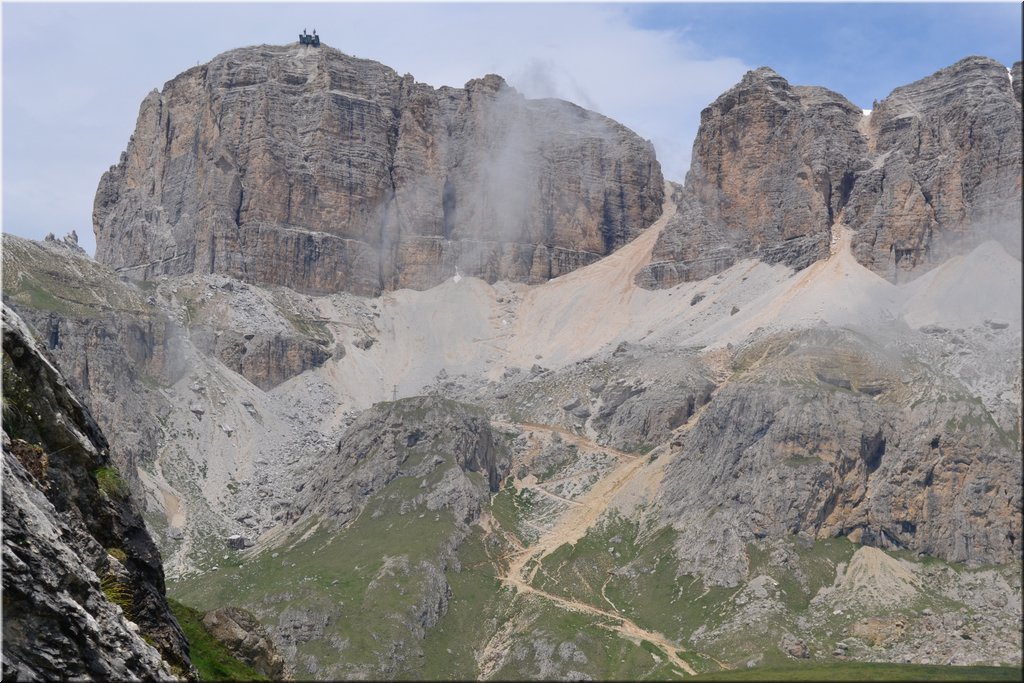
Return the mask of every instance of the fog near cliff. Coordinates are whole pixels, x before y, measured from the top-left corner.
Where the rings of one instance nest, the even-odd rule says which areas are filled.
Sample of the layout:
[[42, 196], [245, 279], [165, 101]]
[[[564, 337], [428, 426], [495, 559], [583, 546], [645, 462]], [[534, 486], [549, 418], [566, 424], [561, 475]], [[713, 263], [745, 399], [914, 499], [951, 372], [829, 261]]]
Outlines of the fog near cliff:
[[[439, 166], [427, 173], [408, 162], [419, 152], [420, 142], [412, 132], [398, 143], [402, 160], [396, 193], [383, 196], [378, 211], [395, 217], [396, 238], [411, 244], [431, 238], [443, 239], [443, 269], [451, 278], [459, 266], [461, 274], [491, 279], [496, 261], [526, 273], [546, 259], [544, 247], [582, 254], [584, 259], [596, 260], [648, 226], [661, 210], [660, 203], [653, 212], [648, 194], [660, 195], [662, 183], [651, 163], [654, 159], [650, 146], [617, 122], [563, 100], [529, 98], [497, 79], [487, 78], [470, 83], [457, 108], [440, 108], [430, 125], [436, 134], [429, 146]], [[641, 171], [652, 171], [651, 185], [638, 186]], [[650, 214], [645, 220], [623, 220], [639, 212], [644, 205]], [[385, 243], [382, 259], [393, 244]]]
[[[1018, 261], [1022, 261], [1022, 247], [1024, 247], [1024, 228], [1021, 224], [1024, 206], [1020, 197], [1015, 200], [1001, 201], [993, 196], [983, 200], [976, 199], [974, 204], [970, 207], [970, 214], [962, 230], [954, 230], [946, 229], [932, 232], [929, 247], [930, 255], [939, 263], [950, 258], [967, 254], [980, 245], [990, 241], [999, 244], [1006, 253]], [[1019, 193], [1019, 187], [1009, 191]]]
[[491, 224], [484, 227], [486, 234], [502, 241], [515, 241], [522, 238], [530, 207], [537, 189], [532, 158], [539, 150], [540, 136], [538, 131], [532, 128], [524, 115], [522, 104], [514, 93], [504, 90], [498, 93], [493, 106], [486, 112], [484, 124], [487, 137], [494, 136], [494, 148], [482, 150], [469, 150], [468, 154], [478, 154], [479, 174], [475, 187], [470, 184], [465, 203], [477, 203], [477, 215]]
[[1024, 229], [1021, 224], [1021, 210], [1018, 204], [1015, 216], [995, 216], [991, 220], [975, 222], [967, 233], [971, 236], [971, 241], [965, 245], [960, 239], [955, 240], [940, 236], [939, 240], [940, 245], [955, 253], [967, 251], [971, 247], [989, 240], [997, 242], [1012, 256], [1018, 260], [1022, 260], [1022, 248], [1024, 248]]
[[[349, 14], [353, 25], [379, 24], [381, 13], [388, 15], [388, 37], [346, 35], [343, 41], [329, 43], [347, 53], [383, 61], [400, 73], [410, 72], [418, 81], [440, 86], [462, 87], [468, 80], [490, 73], [501, 75], [514, 88], [528, 98], [560, 98], [608, 116], [654, 142], [666, 177], [681, 181], [686, 173], [701, 110], [740, 78], [746, 70], [759, 66], [730, 55], [720, 55], [702, 44], [701, 36], [673, 27], [638, 26], [631, 8], [603, 5], [499, 4], [468, 7], [464, 11], [441, 14], [437, 5], [405, 5], [393, 9], [361, 7]], [[419, 49], [400, 48], [424, 44], [424, 27], [429, 27], [429, 58]]]
[[[462, 87], [468, 80], [497, 72], [527, 97], [561, 97], [610, 116], [655, 142], [667, 177], [683, 178], [701, 108], [736, 81], [750, 65], [737, 58], [705, 55], [695, 39], [671, 28], [637, 27], [627, 8], [593, 5], [474, 5], [389, 4], [299, 5], [242, 4], [80, 4], [5, 5], [3, 28], [4, 134], [3, 229], [37, 240], [51, 231], [61, 236], [74, 228], [88, 253], [96, 250], [90, 220], [98, 180], [125, 148], [145, 94], [182, 72], [230, 49], [247, 45], [292, 43], [303, 29], [317, 29], [325, 44], [357, 57], [376, 60], [432, 86]], [[40, 36], [45, 36], [47, 50], [39, 50]], [[62, 201], [52, 201], [57, 187]]]
[[478, 176], [462, 192], [460, 203], [472, 205], [471, 212], [485, 222], [483, 229], [487, 237], [504, 242], [544, 242], [543, 232], [551, 226], [530, 224], [531, 214], [535, 217], [544, 202], [558, 202], [560, 208], [577, 204], [577, 212], [583, 197], [561, 196], [544, 199], [545, 185], [552, 182], [551, 175], [558, 172], [578, 172], [581, 178], [599, 171], [585, 166], [566, 169], [560, 155], [581, 154], [588, 165], [591, 160], [585, 156], [591, 148], [614, 149], [623, 144], [622, 136], [613, 122], [563, 103], [530, 101], [514, 90], [506, 88], [498, 92], [491, 106], [486, 109], [480, 121], [484, 139], [491, 143], [489, 147], [465, 151], [472, 157]]
[[[3, 8], [4, 143], [3, 148], [3, 230], [35, 239], [76, 230], [86, 251], [95, 251], [90, 221], [97, 181], [124, 149], [145, 95], [179, 73], [236, 46], [292, 43], [303, 28], [318, 29], [326, 44], [363, 58], [378, 60], [425, 83], [460, 87], [469, 79], [497, 72], [527, 97], [561, 97], [618, 120], [654, 142], [667, 179], [683, 180], [701, 109], [736, 82], [746, 69], [768, 64], [795, 83], [826, 85], [864, 106], [888, 93], [878, 82], [907, 83], [968, 54], [990, 54], [1007, 63], [1019, 58], [1019, 7], [1003, 5], [888, 7], [773, 5], [747, 13], [723, 6], [689, 4], [620, 6], [585, 4], [434, 4], [14, 3]], [[797, 34], [816, 12], [833, 18], [806, 40], [786, 41], [779, 37]], [[925, 22], [893, 22], [885, 14], [920, 12]], [[840, 28], [845, 40], [827, 41]], [[877, 40], [880, 31], [893, 39]]]

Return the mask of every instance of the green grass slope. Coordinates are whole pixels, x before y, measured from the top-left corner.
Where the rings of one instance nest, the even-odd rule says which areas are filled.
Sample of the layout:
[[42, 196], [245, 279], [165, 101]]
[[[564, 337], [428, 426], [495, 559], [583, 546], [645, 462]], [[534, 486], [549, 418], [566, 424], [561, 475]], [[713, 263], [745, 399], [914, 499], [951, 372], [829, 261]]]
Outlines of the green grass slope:
[[173, 613], [184, 632], [189, 643], [191, 660], [199, 672], [201, 681], [263, 681], [270, 680], [236, 658], [232, 654], [222, 643], [213, 638], [202, 623], [203, 613], [170, 598], [168, 602]]

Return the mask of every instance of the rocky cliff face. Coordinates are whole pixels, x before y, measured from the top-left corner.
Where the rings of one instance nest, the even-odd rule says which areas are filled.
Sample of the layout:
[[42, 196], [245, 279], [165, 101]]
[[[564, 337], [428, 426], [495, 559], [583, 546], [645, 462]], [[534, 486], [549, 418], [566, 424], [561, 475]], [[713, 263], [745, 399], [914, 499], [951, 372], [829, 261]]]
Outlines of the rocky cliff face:
[[1013, 91], [1019, 105], [1022, 103], [1022, 89], [1024, 89], [1024, 82], [1022, 82], [1022, 78], [1024, 78], [1024, 72], [1022, 72], [1022, 62], [1016, 62], [1010, 70], [1010, 77], [1012, 82]]
[[422, 493], [428, 510], [450, 509], [458, 520], [468, 523], [479, 517], [480, 505], [487, 500], [465, 475], [468, 471], [482, 474], [490, 491], [496, 491], [507, 464], [495, 442], [487, 416], [479, 409], [436, 397], [416, 397], [400, 401], [380, 404], [362, 414], [350, 427], [332, 454], [328, 454], [325, 466], [300, 487], [302, 495], [293, 512], [295, 519], [310, 515], [327, 518], [343, 524], [358, 515], [368, 497], [379, 492], [397, 477], [431, 478], [439, 472], [448, 472], [439, 482]]
[[136, 468], [152, 456], [160, 439], [160, 420], [170, 409], [154, 387], [173, 384], [186, 371], [185, 355], [181, 344], [187, 332], [134, 286], [118, 281], [110, 270], [92, 261], [80, 250], [50, 239], [39, 244], [10, 235], [3, 235], [3, 279], [4, 299], [37, 333], [48, 352], [53, 356], [73, 391], [87, 401], [94, 418], [110, 439], [111, 457], [124, 476], [137, 500], [144, 500]]
[[961, 563], [1009, 563], [1021, 554], [1021, 487], [1018, 422], [1000, 425], [963, 384], [915, 359], [910, 343], [873, 340], [862, 335], [834, 330], [781, 335], [749, 346], [736, 357], [732, 379], [717, 391], [666, 473], [661, 507], [680, 531], [679, 547], [684, 570], [732, 586], [747, 573], [744, 545], [758, 538], [802, 534], [815, 538], [847, 536], [859, 543], [889, 549], [904, 548]]
[[1021, 256], [1022, 124], [1020, 100], [1016, 98], [1005, 66], [987, 58], [970, 57], [919, 81], [897, 89], [875, 107], [866, 125], [870, 154], [855, 178], [846, 212], [846, 222], [857, 230], [853, 250], [859, 261], [880, 274], [896, 280], [899, 272], [925, 269], [989, 238], [999, 239], [1013, 255]]
[[299, 297], [293, 293], [258, 289], [224, 276], [196, 276], [189, 278], [178, 278], [171, 287], [165, 283], [158, 286], [156, 294], [183, 308], [190, 341], [200, 353], [216, 359], [263, 390], [268, 390], [305, 371], [322, 365], [335, 353], [344, 355], [344, 347], [332, 347], [332, 337], [315, 322], [311, 322], [307, 312], [296, 310], [295, 302]]
[[194, 677], [185, 638], [167, 607], [161, 558], [118, 471], [110, 461], [107, 442], [84, 405], [69, 391], [63, 378], [16, 313], [3, 306], [4, 454], [4, 573], [4, 677], [22, 679], [83, 677], [109, 679]]
[[482, 278], [540, 282], [592, 262], [630, 240], [659, 216], [664, 185], [652, 146], [615, 122], [560, 100], [525, 100], [495, 75], [469, 82], [464, 89], [430, 88], [375, 62], [353, 58], [331, 48], [259, 46], [225, 52], [206, 65], [188, 70], [145, 98], [128, 149], [99, 183], [94, 212], [98, 259], [137, 279], [164, 274], [222, 273], [254, 282], [285, 285], [308, 293], [351, 292], [364, 295], [401, 287], [428, 288], [459, 271]]
[[840, 95], [822, 88], [793, 86], [769, 68], [754, 70], [704, 111], [678, 213], [659, 237], [650, 264], [638, 274], [638, 282], [645, 287], [668, 287], [682, 281], [699, 280], [726, 269], [740, 259], [751, 257], [800, 269], [827, 254], [833, 226], [841, 222], [856, 230], [854, 250], [859, 262], [893, 281], [904, 271], [922, 271], [987, 238], [1001, 239], [1013, 253], [1020, 254], [1021, 184], [1021, 106], [1005, 67], [988, 58], [970, 57], [915, 83], [897, 89], [866, 115]]
[[793, 87], [771, 69], [762, 68], [745, 75], [740, 83], [702, 112], [700, 129], [694, 145], [693, 160], [679, 206], [681, 210], [661, 235], [642, 281], [667, 285], [684, 280], [699, 280], [725, 269], [738, 260], [749, 256], [801, 268], [827, 254], [830, 226], [840, 208], [844, 185], [856, 160], [866, 151], [866, 143], [856, 130], [862, 112], [842, 96], [822, 88]]
[[[100, 425], [110, 432], [115, 460], [128, 473], [145, 453], [153, 453], [161, 432], [155, 416], [167, 414], [167, 407], [153, 387], [174, 385], [190, 366], [188, 346], [217, 359], [265, 391], [306, 370], [322, 365], [336, 350], [330, 348], [330, 337], [305, 324], [283, 298], [224, 277], [162, 283], [143, 291], [119, 279], [110, 269], [91, 260], [82, 252], [54, 239], [36, 243], [11, 235], [3, 235], [5, 300], [41, 335], [76, 392], [87, 399]], [[126, 391], [140, 400], [125, 403], [121, 400]]]

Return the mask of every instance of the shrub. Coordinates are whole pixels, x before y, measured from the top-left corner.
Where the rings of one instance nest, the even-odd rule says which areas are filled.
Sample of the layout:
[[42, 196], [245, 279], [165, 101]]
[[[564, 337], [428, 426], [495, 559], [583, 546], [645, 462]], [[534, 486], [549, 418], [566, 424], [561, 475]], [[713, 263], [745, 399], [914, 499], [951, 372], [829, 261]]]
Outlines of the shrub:
[[123, 479], [117, 469], [112, 466], [104, 466], [97, 469], [94, 473], [100, 490], [108, 497], [120, 497], [124, 495], [126, 491], [126, 486]]
[[133, 597], [130, 585], [121, 581], [111, 573], [107, 573], [101, 580], [101, 587], [104, 594], [110, 602], [119, 606], [127, 619], [132, 620], [132, 614]]

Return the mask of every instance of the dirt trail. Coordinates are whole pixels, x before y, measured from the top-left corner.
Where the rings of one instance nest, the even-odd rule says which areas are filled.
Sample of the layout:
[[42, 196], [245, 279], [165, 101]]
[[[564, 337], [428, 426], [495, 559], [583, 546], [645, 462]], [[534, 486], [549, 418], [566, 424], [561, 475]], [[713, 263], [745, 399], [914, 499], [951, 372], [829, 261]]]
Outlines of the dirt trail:
[[618, 458], [627, 459], [638, 459], [637, 455], [618, 450], [610, 447], [597, 444], [585, 437], [563, 427], [527, 422], [511, 422], [495, 420], [491, 423], [494, 427], [508, 429], [515, 431], [524, 430], [542, 431], [557, 435], [564, 440], [572, 443], [579, 448], [612, 455]]
[[563, 514], [553, 527], [534, 544], [522, 552], [511, 561], [509, 575], [520, 576], [525, 566], [533, 560], [537, 563], [527, 580], [532, 580], [540, 561], [555, 550], [565, 544], [575, 544], [607, 509], [613, 495], [624, 486], [643, 465], [643, 461], [638, 459], [626, 460], [597, 482], [582, 496], [575, 501], [577, 505], [573, 506]]
[[546, 489], [540, 484], [534, 484], [523, 488], [531, 488], [546, 496], [568, 505], [580, 505], [581, 503], [556, 494]]
[[513, 585], [520, 591], [540, 596], [569, 611], [582, 612], [607, 619], [613, 623], [598, 624], [603, 627], [617, 632], [637, 643], [646, 640], [655, 644], [665, 653], [672, 664], [690, 675], [696, 674], [692, 667], [676, 654], [680, 647], [672, 643], [659, 633], [644, 629], [631, 620], [618, 613], [596, 607], [535, 588], [527, 582], [510, 577], [498, 577], [504, 581]]
[[[516, 429], [526, 429], [556, 434], [584, 449], [613, 455], [619, 459], [619, 464], [599, 480], [584, 494], [567, 507], [556, 523], [529, 547], [519, 549], [508, 556], [509, 564], [498, 576], [499, 580], [515, 587], [519, 592], [537, 595], [567, 610], [586, 613], [609, 620], [601, 625], [637, 643], [645, 640], [655, 644], [675, 667], [693, 676], [697, 672], [676, 654], [681, 648], [657, 632], [646, 630], [621, 614], [541, 590], [531, 585], [544, 557], [566, 544], [575, 544], [608, 508], [616, 493], [633, 480], [647, 462], [644, 458], [593, 443], [589, 439], [560, 428], [532, 423], [496, 422], [494, 426]], [[502, 642], [491, 639], [481, 655], [481, 661], [488, 661], [492, 671]], [[552, 495], [535, 482], [527, 486]], [[534, 563], [525, 577], [524, 572], [530, 563]], [[495, 531], [489, 523], [486, 530]]]

